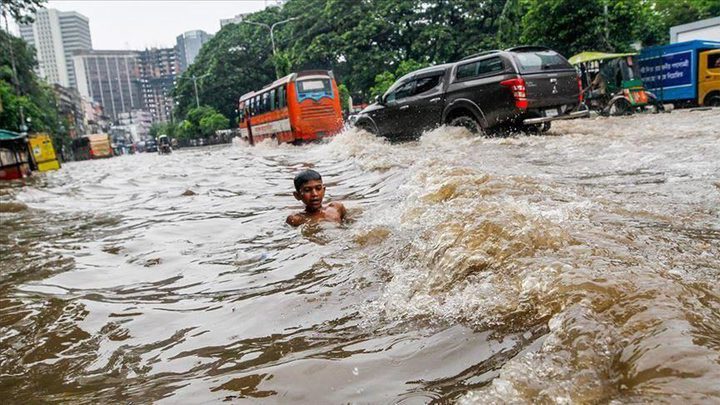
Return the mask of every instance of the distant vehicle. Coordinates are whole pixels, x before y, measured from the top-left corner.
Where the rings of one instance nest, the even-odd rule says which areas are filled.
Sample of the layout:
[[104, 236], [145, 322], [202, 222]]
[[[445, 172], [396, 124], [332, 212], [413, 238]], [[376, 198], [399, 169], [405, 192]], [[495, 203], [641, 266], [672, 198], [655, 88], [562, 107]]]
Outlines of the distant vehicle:
[[625, 115], [654, 105], [655, 112], [659, 111], [662, 107], [651, 92], [646, 91], [640, 78], [639, 67], [635, 53], [620, 53], [582, 52], [570, 58], [569, 62], [577, 67], [583, 89], [583, 105], [604, 115]]
[[475, 133], [484, 133], [502, 125], [509, 125], [526, 130], [541, 131], [549, 129], [551, 121], [584, 117], [588, 115], [588, 111], [578, 111], [580, 91], [577, 73], [564, 57], [549, 48], [528, 46], [514, 48], [504, 51], [489, 51], [468, 57], [458, 62], [425, 68], [405, 75], [395, 82], [383, 96], [377, 98], [376, 102], [363, 110], [357, 119], [356, 126], [373, 133], [393, 139], [415, 138], [425, 130], [444, 124], [452, 126], [463, 126]]
[[170, 154], [172, 151], [170, 140], [168, 136], [166, 135], [160, 135], [158, 138], [158, 145], [157, 149], [159, 154]]
[[32, 166], [31, 156], [28, 147], [28, 143], [27, 136], [7, 130], [0, 130], [0, 180], [11, 180], [24, 178], [31, 174]]
[[80, 137], [73, 140], [71, 146], [75, 160], [83, 160], [113, 157], [113, 151], [109, 134], [92, 134]]
[[155, 139], [156, 138], [148, 138], [145, 142], [145, 152], [157, 152], [158, 150], [157, 143]]
[[259, 90], [245, 94], [239, 99], [239, 125], [241, 136], [252, 144], [269, 138], [274, 139], [279, 143], [311, 141], [336, 134], [343, 129], [343, 121], [338, 89], [332, 71], [302, 71], [281, 78]]
[[90, 150], [89, 154], [91, 159], [96, 159], [112, 157], [113, 155], [113, 150], [112, 150], [110, 137], [108, 134], [101, 133], [97, 134], [85, 135], [89, 142]]
[[661, 102], [681, 106], [685, 105], [720, 106], [720, 42], [712, 41], [694, 40], [667, 45], [645, 48], [641, 51], [640, 60], [640, 73], [647, 89], [652, 91]]

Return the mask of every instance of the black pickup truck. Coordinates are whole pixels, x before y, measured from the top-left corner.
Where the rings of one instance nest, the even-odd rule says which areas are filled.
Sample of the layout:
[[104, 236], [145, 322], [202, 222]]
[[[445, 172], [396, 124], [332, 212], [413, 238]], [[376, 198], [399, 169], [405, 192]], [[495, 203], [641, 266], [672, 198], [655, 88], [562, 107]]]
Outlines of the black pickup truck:
[[496, 127], [506, 125], [530, 131], [543, 131], [549, 129], [551, 121], [584, 117], [588, 115], [588, 111], [578, 111], [580, 96], [580, 85], [576, 71], [563, 56], [550, 49], [542, 47], [517, 47], [502, 51], [490, 51], [468, 57], [460, 61], [426, 68], [409, 73], [395, 82], [386, 93], [359, 114], [355, 126], [373, 133], [393, 139], [417, 138], [423, 131], [442, 125], [463, 126], [476, 133], [486, 133]]

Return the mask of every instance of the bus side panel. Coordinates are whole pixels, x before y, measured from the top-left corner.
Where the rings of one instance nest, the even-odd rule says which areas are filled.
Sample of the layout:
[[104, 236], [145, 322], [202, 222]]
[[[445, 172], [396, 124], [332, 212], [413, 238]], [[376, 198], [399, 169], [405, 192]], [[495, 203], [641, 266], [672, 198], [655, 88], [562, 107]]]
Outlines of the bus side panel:
[[251, 118], [250, 122], [253, 138], [255, 142], [260, 142], [266, 139], [272, 138], [276, 138], [280, 143], [285, 142], [292, 142], [293, 140], [290, 121], [288, 117], [288, 108], [286, 107], [281, 109], [272, 111], [257, 115]]

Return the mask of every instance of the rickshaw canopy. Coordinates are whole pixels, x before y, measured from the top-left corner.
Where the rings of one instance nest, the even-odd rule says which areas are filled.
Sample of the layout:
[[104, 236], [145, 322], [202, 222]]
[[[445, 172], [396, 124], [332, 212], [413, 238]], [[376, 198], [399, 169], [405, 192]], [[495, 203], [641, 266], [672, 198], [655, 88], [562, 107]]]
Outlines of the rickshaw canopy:
[[572, 65], [576, 65], [582, 63], [605, 60], [637, 55], [637, 53], [614, 53], [592, 52], [582, 52], [573, 56], [568, 60]]
[[23, 139], [26, 136], [12, 131], [0, 129], [0, 140], [9, 140], [7, 141]]

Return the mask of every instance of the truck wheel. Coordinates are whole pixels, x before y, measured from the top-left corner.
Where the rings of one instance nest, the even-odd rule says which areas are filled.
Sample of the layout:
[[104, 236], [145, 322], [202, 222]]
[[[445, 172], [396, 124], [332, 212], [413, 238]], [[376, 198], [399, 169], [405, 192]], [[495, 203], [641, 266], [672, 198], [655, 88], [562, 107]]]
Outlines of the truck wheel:
[[464, 127], [473, 134], [481, 135], [485, 133], [479, 123], [472, 117], [466, 115], [462, 115], [454, 118], [449, 121], [448, 125], [454, 127]]
[[632, 112], [632, 109], [630, 104], [627, 100], [623, 98], [619, 98], [610, 105], [607, 110], [610, 116], [617, 116], [626, 115]]
[[720, 94], [713, 94], [707, 97], [706, 96], [706, 100], [704, 104], [706, 106], [716, 107], [720, 107]]

